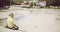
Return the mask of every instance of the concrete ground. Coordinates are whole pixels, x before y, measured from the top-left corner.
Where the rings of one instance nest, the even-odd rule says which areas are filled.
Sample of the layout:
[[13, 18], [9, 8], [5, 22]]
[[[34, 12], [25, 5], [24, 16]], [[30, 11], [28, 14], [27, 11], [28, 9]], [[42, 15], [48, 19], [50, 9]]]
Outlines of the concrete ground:
[[[32, 9], [22, 8], [18, 6], [12, 6], [7, 10], [2, 10], [5, 12], [0, 12], [0, 24], [1, 22], [0, 27], [0, 32], [60, 32], [60, 9]], [[4, 27], [6, 23], [6, 20], [9, 14], [10, 13], [12, 13], [10, 12], [14, 13], [14, 18], [15, 16], [14, 21], [14, 22], [18, 27], [19, 25], [19, 30], [14, 30], [8, 29]]]

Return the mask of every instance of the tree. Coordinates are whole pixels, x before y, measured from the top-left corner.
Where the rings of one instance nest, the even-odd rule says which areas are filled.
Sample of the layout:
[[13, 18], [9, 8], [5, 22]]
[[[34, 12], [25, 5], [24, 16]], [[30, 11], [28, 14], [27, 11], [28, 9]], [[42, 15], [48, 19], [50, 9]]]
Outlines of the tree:
[[15, 4], [20, 4], [24, 1], [22, 0], [13, 0], [12, 2]]

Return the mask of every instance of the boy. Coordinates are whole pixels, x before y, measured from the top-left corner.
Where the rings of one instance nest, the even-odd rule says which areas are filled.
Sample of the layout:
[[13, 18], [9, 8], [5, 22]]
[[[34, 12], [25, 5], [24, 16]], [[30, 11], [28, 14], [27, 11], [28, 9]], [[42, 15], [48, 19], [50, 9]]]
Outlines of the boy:
[[7, 24], [6, 28], [13, 29], [14, 30], [18, 30], [19, 27], [17, 26], [13, 23], [14, 19], [14, 14], [12, 13], [10, 13], [7, 19]]

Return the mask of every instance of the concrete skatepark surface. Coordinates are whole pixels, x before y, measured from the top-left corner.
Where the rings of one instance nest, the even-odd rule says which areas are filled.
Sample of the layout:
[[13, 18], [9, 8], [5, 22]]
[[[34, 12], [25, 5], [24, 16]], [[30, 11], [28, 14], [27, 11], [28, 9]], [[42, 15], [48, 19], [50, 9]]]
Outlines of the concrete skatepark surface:
[[[0, 32], [60, 32], [60, 10], [59, 12], [60, 9], [30, 9], [22, 8], [16, 7], [18, 8], [15, 7], [13, 7], [8, 10], [9, 11], [4, 12], [0, 12], [0, 16], [1, 14], [0, 19], [0, 23], [1, 21], [0, 28]], [[13, 30], [5, 28], [4, 27], [6, 23], [6, 20], [9, 14], [10, 13], [12, 13], [10, 12], [14, 13], [14, 18], [15, 16], [14, 21], [14, 22], [18, 27], [19, 25], [19, 30]]]

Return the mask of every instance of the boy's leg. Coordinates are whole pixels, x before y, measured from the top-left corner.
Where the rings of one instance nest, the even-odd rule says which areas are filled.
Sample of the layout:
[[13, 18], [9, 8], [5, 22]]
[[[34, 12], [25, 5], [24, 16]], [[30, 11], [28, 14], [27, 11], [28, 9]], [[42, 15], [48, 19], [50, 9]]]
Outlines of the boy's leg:
[[18, 30], [20, 28], [14, 24], [13, 30]]
[[6, 24], [5, 28], [7, 28], [11, 29], [13, 28], [9, 28]]
[[18, 30], [20, 28], [14, 24], [13, 28], [10, 28], [6, 25], [5, 29], [6, 28], [13, 29], [14, 30]]

